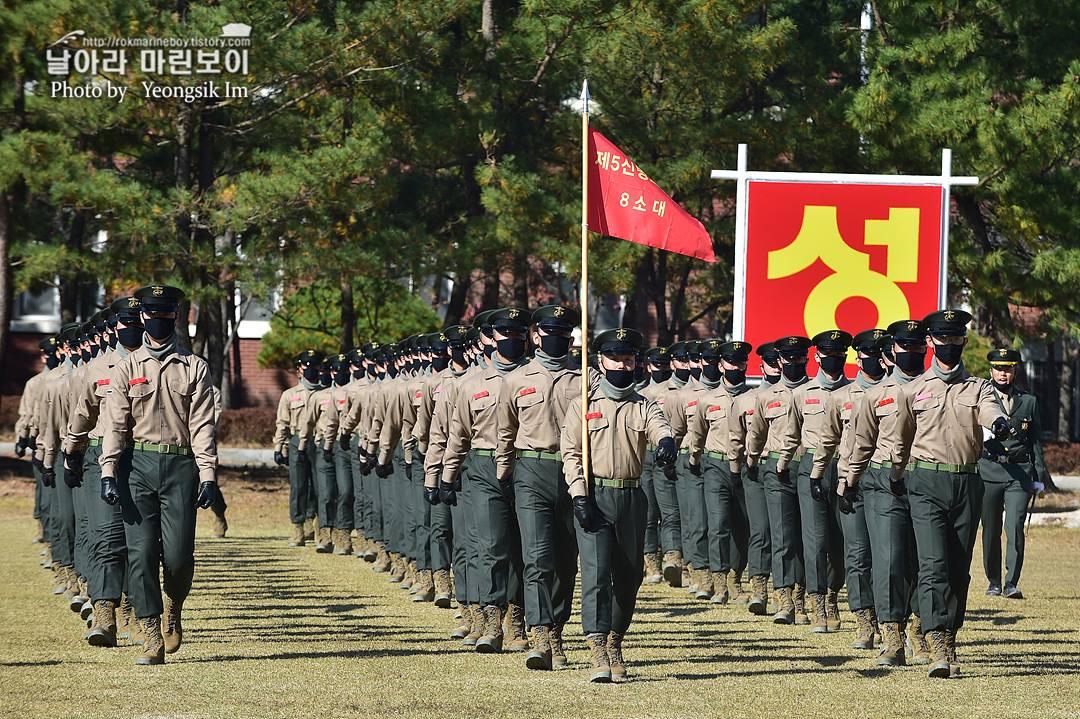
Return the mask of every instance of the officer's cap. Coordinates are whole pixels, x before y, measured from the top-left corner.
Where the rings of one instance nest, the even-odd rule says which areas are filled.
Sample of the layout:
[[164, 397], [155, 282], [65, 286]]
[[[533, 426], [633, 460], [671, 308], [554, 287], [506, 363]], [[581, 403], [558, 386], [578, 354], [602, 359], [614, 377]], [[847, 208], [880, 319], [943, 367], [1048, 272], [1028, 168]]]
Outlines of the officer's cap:
[[81, 327], [81, 323], [75, 322], [71, 322], [62, 326], [58, 336], [61, 343], [71, 344], [77, 335]]
[[876, 354], [880, 352], [882, 347], [882, 339], [890, 337], [887, 330], [878, 328], [874, 328], [859, 332], [852, 338], [851, 347], [856, 350], [869, 354]]
[[479, 344], [480, 341], [481, 331], [474, 327], [468, 328], [465, 338], [466, 342], [471, 342]]
[[600, 333], [593, 339], [593, 348], [596, 352], [606, 355], [636, 355], [637, 349], [643, 344], [643, 337], [637, 330], [629, 328], [618, 328], [606, 330]]
[[580, 323], [580, 315], [576, 309], [560, 305], [547, 305], [536, 309], [532, 314], [532, 322], [546, 331], [561, 332], [568, 332]]
[[700, 359], [701, 355], [701, 347], [702, 341], [698, 340], [688, 340], [686, 343], [687, 352], [690, 359], [693, 360]]
[[479, 330], [488, 336], [492, 336], [492, 329], [489, 320], [491, 314], [497, 310], [491, 309], [477, 313], [473, 320], [473, 327]]
[[357, 349], [352, 349], [346, 355], [351, 365], [358, 367], [362, 366], [364, 359], [363, 354]]
[[959, 336], [966, 335], [966, 327], [973, 317], [963, 310], [947, 309], [934, 312], [926, 316], [922, 321], [927, 325], [928, 331], [931, 335], [942, 336]]
[[107, 307], [101, 311], [102, 320], [106, 328], [114, 328], [116, 325], [116, 314], [111, 307]]
[[774, 341], [774, 345], [779, 355], [786, 359], [798, 359], [806, 356], [809, 349], [814, 343], [808, 338], [803, 336], [787, 336]]
[[416, 336], [413, 342], [413, 346], [415, 350], [421, 353], [426, 352], [430, 350], [430, 342], [428, 334], [421, 334]]
[[466, 325], [455, 325], [446, 328], [442, 331], [441, 335], [445, 336], [447, 342], [450, 346], [459, 347], [468, 343], [470, 331], [474, 329]]
[[106, 323], [105, 310], [99, 310], [89, 320], [92, 324], [93, 328], [99, 332], [106, 328]]
[[323, 374], [331, 371], [331, 361], [330, 357], [324, 356], [320, 365], [320, 370]]
[[1013, 367], [1022, 360], [1020, 352], [1013, 349], [1002, 348], [990, 351], [987, 355], [987, 359], [992, 366], [1005, 368], [1009, 367]]
[[294, 359], [296, 365], [301, 367], [314, 366], [320, 366], [325, 358], [325, 354], [319, 350], [311, 349], [300, 352]]
[[671, 358], [669, 350], [667, 347], [652, 347], [645, 351], [646, 359], [653, 364], [658, 366], [665, 365], [669, 365]]
[[837, 329], [833, 329], [818, 333], [811, 340], [813, 346], [815, 346], [819, 352], [846, 352], [853, 339], [850, 333]]
[[926, 324], [922, 321], [911, 319], [895, 321], [887, 326], [887, 332], [891, 334], [895, 343], [903, 345], [923, 345], [928, 331]]
[[340, 353], [331, 356], [329, 358], [331, 370], [335, 372], [340, 371], [349, 367], [349, 360], [348, 355]]
[[437, 354], [442, 354], [447, 351], [449, 343], [449, 339], [445, 333], [441, 331], [428, 334], [426, 338], [430, 352]]
[[488, 318], [488, 321], [494, 329], [501, 331], [514, 332], [520, 332], [525, 330], [532, 323], [531, 314], [528, 310], [514, 307], [515, 308], [504, 308], [493, 311]]
[[771, 364], [776, 364], [779, 358], [779, 354], [776, 348], [775, 342], [768, 342], [760, 344], [754, 352], [765, 361]]
[[368, 342], [361, 346], [360, 351], [366, 359], [374, 359], [376, 351], [381, 347], [381, 343], [375, 342]]
[[185, 293], [179, 288], [166, 285], [152, 285], [140, 288], [134, 292], [134, 296], [141, 301], [143, 310], [149, 312], [168, 312], [177, 310], [180, 302], [185, 297]]
[[115, 313], [119, 320], [127, 324], [133, 321], [137, 321], [141, 323], [140, 315], [141, 305], [141, 301], [133, 296], [115, 299], [111, 304], [110, 307]]
[[748, 361], [749, 354], [752, 348], [750, 343], [742, 341], [731, 341], [722, 343], [720, 347], [720, 356], [725, 360], [732, 363], [740, 363]]
[[689, 357], [689, 353], [686, 341], [681, 341], [673, 343], [668, 349], [670, 357], [682, 361], [686, 361]]
[[721, 339], [710, 339], [708, 340], [703, 340], [698, 343], [699, 347], [699, 352], [703, 360], [707, 362], [715, 362], [719, 361], [721, 354], [721, 348], [724, 343]]
[[39, 348], [46, 353], [50, 353], [55, 351], [59, 343], [56, 337], [55, 336], [42, 339], [39, 343]]
[[93, 316], [80, 326], [80, 336], [83, 341], [90, 338], [92, 334], [96, 332], [95, 322], [97, 321]]

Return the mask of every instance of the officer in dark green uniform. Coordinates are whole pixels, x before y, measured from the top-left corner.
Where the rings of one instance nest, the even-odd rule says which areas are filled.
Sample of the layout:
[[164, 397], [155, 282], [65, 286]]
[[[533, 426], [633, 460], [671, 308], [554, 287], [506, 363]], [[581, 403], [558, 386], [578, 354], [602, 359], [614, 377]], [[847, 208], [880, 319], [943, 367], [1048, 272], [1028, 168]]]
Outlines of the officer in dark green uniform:
[[[978, 469], [984, 485], [982, 512], [984, 569], [989, 582], [987, 595], [1019, 599], [1024, 597], [1018, 585], [1024, 557], [1024, 526], [1028, 504], [1033, 491], [1040, 491], [1048, 479], [1041, 443], [1041, 428], [1038, 403], [1034, 395], [1014, 387], [1017, 363], [1021, 361], [1021, 353], [1012, 349], [997, 349], [988, 353], [987, 358], [991, 365], [990, 378], [994, 393], [1009, 421], [1011, 436], [1003, 441], [990, 439], [985, 442]], [[1003, 510], [1005, 517], [1004, 527], [1007, 541], [1006, 568], [1004, 590], [1001, 584], [1001, 535]]]

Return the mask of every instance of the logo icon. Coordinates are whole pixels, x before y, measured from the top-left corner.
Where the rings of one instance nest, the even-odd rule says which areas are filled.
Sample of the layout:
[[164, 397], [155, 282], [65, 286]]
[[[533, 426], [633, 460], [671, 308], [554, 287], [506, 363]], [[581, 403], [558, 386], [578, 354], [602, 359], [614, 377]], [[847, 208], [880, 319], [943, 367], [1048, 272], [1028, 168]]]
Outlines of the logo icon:
[[952, 321], [955, 316], [955, 312], [951, 310], [946, 310], [944, 313], [944, 319], [947, 321]]
[[553, 311], [553, 316], [558, 317], [562, 317], [565, 313], [565, 308], [561, 307], [556, 307]]
[[919, 326], [919, 322], [913, 320], [908, 322], [908, 330], [912, 332], [916, 331]]
[[1000, 349], [999, 352], [999, 356], [1004, 357], [1007, 355], [1007, 350], [1005, 349]]
[[509, 318], [512, 319], [516, 319], [519, 315], [520, 314], [519, 310], [515, 309], [510, 309], [508, 313]]
[[619, 340], [624, 340], [629, 335], [625, 329], [619, 329], [616, 333], [616, 338]]
[[155, 287], [154, 286], [153, 291], [154, 296], [162, 296], [164, 293], [164, 289], [161, 287]]

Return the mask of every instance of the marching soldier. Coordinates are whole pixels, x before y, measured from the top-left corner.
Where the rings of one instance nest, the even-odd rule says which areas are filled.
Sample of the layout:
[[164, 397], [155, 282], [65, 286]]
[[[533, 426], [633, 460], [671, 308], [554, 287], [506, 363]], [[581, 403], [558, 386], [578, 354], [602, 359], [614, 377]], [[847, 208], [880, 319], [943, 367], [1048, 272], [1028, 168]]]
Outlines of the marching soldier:
[[[991, 365], [990, 372], [994, 395], [1008, 419], [1012, 432], [1006, 440], [989, 439], [985, 443], [982, 456], [979, 461], [979, 473], [984, 486], [982, 513], [984, 568], [989, 584], [986, 594], [992, 596], [1004, 594], [1005, 598], [1022, 599], [1023, 595], [1018, 585], [1024, 557], [1024, 524], [1031, 495], [1042, 490], [1048, 480], [1042, 449], [1038, 402], [1034, 396], [1015, 387], [1016, 366], [1021, 360], [1020, 353], [1012, 349], [998, 349], [988, 353], [987, 358]], [[1007, 540], [1006, 569], [1004, 590], [1001, 583], [1001, 536], [1003, 511], [1005, 518], [1004, 526]]]
[[[588, 413], [582, 418], [582, 400], [576, 396], [567, 407], [561, 441], [565, 477], [578, 523], [577, 538], [581, 559], [582, 625], [592, 652], [592, 671], [589, 681], [602, 683], [628, 678], [622, 653], [623, 639], [632, 621], [638, 590], [642, 581], [647, 500], [639, 485], [646, 444], [656, 445], [655, 461], [662, 466], [676, 461], [676, 444], [660, 406], [634, 391], [633, 372], [642, 337], [635, 329], [614, 329], [599, 333], [593, 342], [601, 356], [601, 378], [589, 391]], [[588, 424], [588, 458], [582, 445], [582, 421]], [[586, 462], [591, 469], [588, 480], [585, 475]]]
[[[164, 664], [164, 655], [178, 650], [182, 641], [182, 607], [191, 588], [194, 566], [195, 510], [211, 506], [216, 490], [216, 452], [212, 385], [207, 362], [178, 347], [175, 328], [182, 291], [174, 287], [157, 285], [137, 289], [145, 335], [143, 346], [122, 359], [114, 369], [105, 406], [106, 422], [100, 461], [102, 498], [110, 504], [121, 503], [128, 549], [129, 582], [136, 620], [145, 635], [143, 650], [136, 658], [136, 664]], [[130, 473], [125, 483], [119, 469], [129, 430], [134, 449]], [[167, 605], [162, 606], [159, 570], [163, 576]], [[164, 630], [160, 621], [165, 610]]]
[[894, 482], [906, 481], [919, 556], [919, 600], [922, 621], [931, 649], [930, 677], [958, 676], [960, 669], [955, 650], [957, 633], [964, 621], [969, 583], [969, 572], [982, 504], [983, 488], [977, 466], [983, 450], [982, 427], [988, 427], [998, 440], [1009, 436], [1009, 424], [988, 382], [966, 374], [961, 357], [966, 342], [966, 327], [972, 316], [963, 311], [950, 309], [932, 313], [923, 320], [929, 331], [928, 345], [935, 353], [930, 370], [901, 389], [890, 479]]
[[[803, 552], [798, 490], [788, 471], [781, 474], [778, 470], [782, 450], [789, 434], [788, 425], [793, 391], [810, 381], [806, 372], [807, 352], [812, 343], [808, 337], [790, 336], [775, 341], [783, 376], [780, 382], [762, 389], [756, 397], [752, 420], [746, 434], [745, 457], [747, 469], [746, 478], [753, 482], [763, 481], [768, 505], [772, 551], [773, 582], [778, 596], [778, 609], [773, 618], [774, 624], [794, 624], [796, 620], [795, 587], [804, 581]], [[799, 447], [788, 457], [791, 462], [800, 462], [805, 448]], [[736, 456], [735, 462], [742, 462], [742, 457]]]
[[[649, 503], [645, 536], [645, 584], [659, 584], [662, 580], [663, 552], [661, 548], [669, 545], [661, 542], [663, 527], [661, 500], [668, 507], [673, 506], [677, 508], [677, 500], [672, 483], [667, 482], [653, 462], [652, 453], [656, 447], [647, 447], [644, 466], [641, 478], [642, 486]], [[656, 399], [650, 389], [664, 385], [668, 382], [672, 373], [667, 347], [653, 347], [645, 351], [641, 356], [646, 372], [644, 381], [635, 386], [636, 390], [648, 399]], [[663, 499], [658, 499], [658, 490]]]
[[[39, 343], [43, 362], [41, 370], [26, 382], [20, 400], [17, 421], [15, 427], [16, 445], [15, 450], [18, 457], [23, 457], [28, 449], [35, 450], [38, 431], [34, 424], [36, 406], [40, 397], [42, 385], [49, 371], [60, 363], [56, 353], [57, 341], [55, 337], [47, 337]], [[36, 463], [32, 463], [35, 477], [35, 489], [34, 516], [37, 526], [33, 543], [43, 543], [48, 541], [45, 531], [45, 520], [49, 514], [47, 502], [50, 495], [43, 490], [40, 471]]]
[[352, 459], [356, 454], [351, 451], [349, 435], [340, 429], [348, 412], [348, 405], [353, 381], [350, 357], [344, 353], [332, 356], [330, 366], [332, 379], [331, 398], [336, 418], [336, 425], [331, 439], [336, 440], [333, 447], [335, 488], [334, 525], [330, 539], [336, 555], [352, 555], [351, 535], [354, 528], [354, 483], [352, 473]]
[[334, 448], [338, 440], [338, 413], [333, 395], [333, 385], [330, 358], [325, 356], [320, 366], [319, 389], [314, 395], [307, 417], [309, 427], [313, 426], [312, 442], [314, 447], [314, 461], [312, 465], [314, 482], [318, 528], [316, 534], [316, 553], [332, 553], [334, 549], [332, 538], [336, 523], [337, 487]]
[[709, 564], [713, 572], [713, 603], [724, 604], [741, 590], [734, 583], [728, 586], [728, 572], [745, 570], [749, 529], [741, 479], [738, 473], [733, 476], [730, 470], [730, 415], [746, 410], [735, 402], [749, 390], [745, 382], [746, 366], [751, 345], [741, 341], [727, 342], [711, 340], [702, 343], [702, 383], [710, 389], [700, 398], [689, 424], [687, 439], [690, 474], [703, 477], [708, 525], [709, 549]]
[[695, 340], [685, 342], [692, 381], [680, 390], [676, 396], [681, 412], [673, 414], [670, 424], [679, 448], [677, 489], [679, 501], [684, 556], [689, 567], [690, 585], [687, 591], [697, 599], [708, 600], [713, 596], [712, 576], [709, 570], [709, 539], [703, 478], [689, 472], [687, 441], [687, 433], [689, 422], [703, 395], [716, 387], [718, 380], [708, 380], [702, 376], [703, 363], [700, 348], [703, 342]]
[[[834, 468], [838, 477], [847, 477], [852, 439], [851, 421], [854, 406], [861, 401], [865, 392], [882, 380], [885, 374], [879, 342], [888, 338], [885, 329], [870, 329], [859, 333], [851, 340], [851, 347], [856, 350], [859, 370], [855, 380], [836, 390], [829, 396], [810, 475], [811, 483], [822, 483]], [[865, 495], [855, 486], [850, 488], [838, 479], [830, 491], [838, 505], [844, 550], [844, 561], [849, 609], [856, 615], [856, 636], [852, 648], [873, 649], [877, 622], [871, 574], [871, 554], [865, 508]], [[813, 593], [813, 619], [810, 632], [829, 632], [826, 597]]]
[[497, 446], [495, 458], [496, 475], [504, 494], [514, 503], [521, 537], [526, 624], [533, 628], [533, 643], [525, 664], [530, 669], [550, 670], [553, 666], [551, 646], [552, 632], [561, 637], [562, 629], [570, 617], [577, 574], [577, 548], [571, 500], [562, 477], [562, 457], [559, 451], [560, 434], [569, 400], [581, 394], [581, 369], [569, 361], [571, 331], [580, 322], [577, 311], [557, 304], [538, 308], [532, 315], [533, 341], [537, 347], [533, 361], [506, 374], [499, 392]]
[[275, 462], [280, 465], [288, 464], [290, 481], [290, 519], [293, 525], [293, 534], [289, 545], [295, 547], [304, 546], [307, 532], [306, 524], [314, 514], [314, 507], [309, 507], [312, 479], [311, 469], [313, 454], [309, 449], [310, 435], [307, 415], [313, 402], [313, 395], [319, 391], [320, 368], [325, 355], [317, 350], [306, 350], [295, 357], [299, 378], [298, 384], [282, 393], [279, 401], [276, 418], [276, 429], [273, 441]]

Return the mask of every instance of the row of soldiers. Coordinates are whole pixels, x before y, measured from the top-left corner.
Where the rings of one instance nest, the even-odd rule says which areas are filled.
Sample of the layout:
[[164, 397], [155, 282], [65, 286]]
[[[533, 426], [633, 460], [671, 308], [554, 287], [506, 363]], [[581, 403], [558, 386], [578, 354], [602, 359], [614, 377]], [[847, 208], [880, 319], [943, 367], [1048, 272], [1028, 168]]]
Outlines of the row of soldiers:
[[71, 323], [40, 343], [46, 368], [27, 382], [20, 405], [16, 447], [19, 457], [32, 450], [36, 486], [34, 515], [39, 524], [37, 541], [47, 543], [43, 565], [56, 571], [54, 594], [63, 596], [89, 627], [83, 638], [92, 646], [113, 647], [121, 637], [141, 646], [135, 664], [160, 664], [182, 644], [182, 608], [192, 586], [196, 508], [213, 508], [216, 536], [225, 536], [225, 503], [217, 489], [215, 429], [219, 411], [206, 361], [177, 346], [176, 326], [182, 289], [156, 284], [138, 289], [132, 296], [117, 299], [85, 323]]
[[[327, 358], [312, 349], [296, 357], [301, 383], [283, 393], [278, 407], [275, 459], [289, 465], [294, 547], [316, 538], [316, 551], [349, 553], [356, 529], [356, 552], [419, 600], [461, 607], [462, 622], [450, 634], [478, 652], [523, 651], [532, 670], [566, 666], [563, 638], [580, 561], [583, 629], [591, 649], [593, 682], [626, 678], [622, 648], [641, 582], [668, 582], [714, 604], [745, 604], [752, 613], [826, 633], [840, 628], [839, 592], [845, 583], [857, 630], [853, 648], [871, 649], [882, 641], [878, 665], [928, 664], [931, 677], [959, 674], [954, 641], [963, 620], [975, 530], [984, 515], [989, 589], [1000, 588], [1001, 497], [1031, 492], [1033, 476], [1044, 473], [1034, 397], [1011, 388], [1018, 352], [994, 351], [994, 384], [967, 375], [960, 359], [970, 315], [953, 309], [852, 335], [836, 329], [811, 337], [787, 337], [755, 348], [766, 382], [753, 388], [745, 380], [750, 344], [709, 340], [644, 350], [640, 333], [626, 328], [602, 333], [593, 341], [587, 412], [582, 413], [582, 365], [569, 349], [578, 314], [555, 304], [532, 312], [515, 307], [479, 313], [472, 324]], [[1015, 597], [1023, 551], [1014, 508], [1007, 515], [1009, 550], [1005, 594]], [[843, 370], [850, 350], [856, 354], [857, 377], [849, 382]], [[805, 371], [811, 346], [820, 371], [812, 380]], [[582, 449], [582, 421], [588, 424], [588, 449]]]

